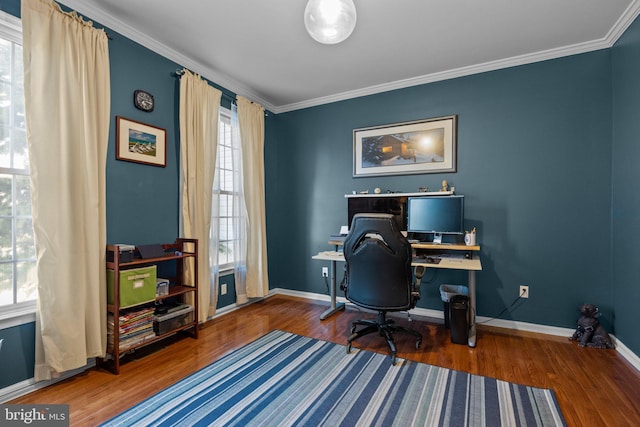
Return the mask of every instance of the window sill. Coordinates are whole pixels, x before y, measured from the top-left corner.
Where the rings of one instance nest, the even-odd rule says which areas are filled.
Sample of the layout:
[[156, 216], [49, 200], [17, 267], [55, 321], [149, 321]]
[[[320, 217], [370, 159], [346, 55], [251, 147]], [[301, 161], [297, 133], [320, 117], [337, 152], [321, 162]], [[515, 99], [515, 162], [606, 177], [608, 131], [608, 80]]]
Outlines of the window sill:
[[[35, 322], [36, 318], [36, 301], [31, 301], [25, 303], [17, 304], [0, 308], [0, 330]], [[233, 266], [222, 269], [219, 273], [221, 277], [224, 276], [233, 275], [234, 271]]]
[[25, 324], [35, 322], [36, 314], [36, 300], [24, 303], [18, 304], [11, 306], [4, 307], [0, 309], [0, 330]]
[[223, 276], [230, 275], [234, 274], [234, 267], [232, 266], [228, 267], [226, 267], [220, 268], [219, 272], [219, 276]]

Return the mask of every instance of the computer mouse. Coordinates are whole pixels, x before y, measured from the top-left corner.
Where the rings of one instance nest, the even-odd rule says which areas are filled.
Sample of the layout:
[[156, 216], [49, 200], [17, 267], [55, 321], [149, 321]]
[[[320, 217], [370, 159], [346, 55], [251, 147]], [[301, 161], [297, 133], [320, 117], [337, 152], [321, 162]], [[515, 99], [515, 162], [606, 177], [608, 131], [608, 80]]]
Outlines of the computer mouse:
[[426, 260], [429, 263], [436, 263], [436, 259], [432, 257], [427, 257]]

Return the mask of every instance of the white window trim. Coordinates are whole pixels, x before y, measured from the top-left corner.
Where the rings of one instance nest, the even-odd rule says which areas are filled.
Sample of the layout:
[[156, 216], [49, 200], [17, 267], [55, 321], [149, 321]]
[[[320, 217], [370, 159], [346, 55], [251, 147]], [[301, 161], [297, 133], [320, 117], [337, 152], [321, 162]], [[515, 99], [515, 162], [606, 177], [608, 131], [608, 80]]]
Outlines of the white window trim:
[[[232, 274], [234, 271], [234, 267], [233, 263], [230, 264], [218, 265], [219, 271], [220, 276]], [[182, 196], [179, 199], [179, 229], [183, 235], [184, 233], [182, 211]], [[219, 116], [224, 116], [231, 119], [231, 109], [219, 105]], [[184, 175], [182, 172], [182, 162], [180, 165], [180, 174], [179, 186], [181, 190], [184, 186]]]
[[7, 39], [19, 44], [22, 44], [22, 29], [21, 20], [14, 16], [0, 10], [0, 37]]
[[[7, 306], [0, 307], [0, 330], [33, 322], [35, 321], [36, 301], [29, 301], [27, 302], [14, 304]], [[18, 44], [22, 44], [22, 27], [20, 19], [3, 11], [0, 11], [0, 37], [11, 41]]]
[[36, 318], [36, 301], [29, 301], [27, 302], [14, 304], [3, 307], [0, 311], [0, 330], [29, 323], [35, 322]]
[[[219, 274], [220, 276], [232, 274], [235, 270], [235, 260], [230, 263], [218, 264]], [[232, 112], [230, 108], [219, 106], [219, 114], [220, 118], [224, 117], [224, 118], [229, 120], [231, 126], [233, 121], [232, 118]], [[221, 192], [222, 193], [229, 194], [233, 195], [233, 192]], [[221, 143], [218, 141], [218, 145]]]

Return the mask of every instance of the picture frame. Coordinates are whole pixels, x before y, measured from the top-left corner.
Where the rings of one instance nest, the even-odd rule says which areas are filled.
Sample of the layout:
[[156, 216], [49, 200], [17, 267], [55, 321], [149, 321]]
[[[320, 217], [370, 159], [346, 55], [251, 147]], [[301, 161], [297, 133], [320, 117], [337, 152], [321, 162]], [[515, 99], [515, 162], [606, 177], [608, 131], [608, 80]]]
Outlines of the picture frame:
[[123, 116], [116, 116], [116, 159], [126, 161], [156, 166], [162, 167], [166, 167], [166, 130], [158, 127], [122, 117]]
[[457, 115], [452, 115], [415, 121], [357, 129], [353, 130], [353, 145], [354, 161], [353, 176], [358, 177], [457, 172]]

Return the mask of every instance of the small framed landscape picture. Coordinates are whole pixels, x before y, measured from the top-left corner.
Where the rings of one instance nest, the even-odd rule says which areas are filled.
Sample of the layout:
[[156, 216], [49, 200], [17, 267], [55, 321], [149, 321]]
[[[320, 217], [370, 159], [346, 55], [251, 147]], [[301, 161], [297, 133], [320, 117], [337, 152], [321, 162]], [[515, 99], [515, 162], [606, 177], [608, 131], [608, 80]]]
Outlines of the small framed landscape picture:
[[166, 167], [166, 130], [161, 128], [124, 118], [116, 115], [116, 159], [163, 167]]
[[353, 130], [354, 146], [354, 177], [456, 172], [457, 168], [456, 160], [457, 146], [457, 115], [358, 129]]

